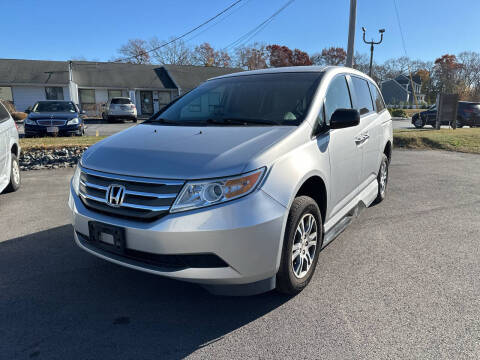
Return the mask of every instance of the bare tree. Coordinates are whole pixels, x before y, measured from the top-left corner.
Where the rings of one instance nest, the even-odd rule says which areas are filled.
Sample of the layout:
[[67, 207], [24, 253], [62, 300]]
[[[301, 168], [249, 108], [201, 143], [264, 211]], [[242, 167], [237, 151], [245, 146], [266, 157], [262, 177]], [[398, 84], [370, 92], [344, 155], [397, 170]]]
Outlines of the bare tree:
[[320, 53], [313, 54], [311, 57], [313, 64], [318, 65], [334, 65], [332, 66], [344, 65], [346, 60], [347, 55], [345, 50], [340, 47], [332, 47], [328, 48], [324, 48]]
[[268, 57], [268, 53], [264, 44], [254, 43], [253, 45], [240, 47], [236, 50], [236, 64], [240, 67], [248, 70], [263, 69], [267, 67]]
[[142, 64], [150, 64], [150, 56], [147, 50], [147, 41], [140, 39], [131, 39], [117, 51], [122, 57], [116, 59], [115, 61], [131, 63]]
[[163, 64], [188, 65], [192, 65], [193, 61], [192, 56], [192, 49], [181, 39], [171, 42], [174, 38], [170, 38], [168, 41], [160, 40], [156, 37], [154, 37], [149, 41], [150, 49], [151, 49], [150, 56], [156, 63]]
[[195, 65], [212, 66], [229, 67], [231, 63], [231, 58], [227, 52], [223, 51], [217, 51], [208, 43], [203, 43], [203, 44], [196, 46], [192, 57]]

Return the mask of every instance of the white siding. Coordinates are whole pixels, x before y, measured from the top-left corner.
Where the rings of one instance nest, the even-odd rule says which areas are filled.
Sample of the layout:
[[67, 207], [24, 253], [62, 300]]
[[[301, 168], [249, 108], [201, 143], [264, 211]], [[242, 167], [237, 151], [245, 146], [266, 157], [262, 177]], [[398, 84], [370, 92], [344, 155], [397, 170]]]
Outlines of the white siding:
[[26, 110], [29, 106], [33, 106], [36, 102], [41, 100], [45, 100], [45, 88], [43, 87], [16, 86], [12, 86], [12, 91], [14, 104], [17, 111], [22, 111]]

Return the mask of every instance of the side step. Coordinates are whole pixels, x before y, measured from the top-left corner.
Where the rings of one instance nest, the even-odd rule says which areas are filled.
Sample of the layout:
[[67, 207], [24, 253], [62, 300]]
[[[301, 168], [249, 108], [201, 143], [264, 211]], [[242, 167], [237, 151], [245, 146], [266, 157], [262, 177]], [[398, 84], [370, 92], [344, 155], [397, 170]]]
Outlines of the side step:
[[324, 234], [324, 238], [322, 246], [322, 249], [328, 245], [332, 241], [342, 233], [347, 227], [360, 213], [366, 206], [361, 202], [355, 206], [351, 211], [331, 228], [328, 232]]

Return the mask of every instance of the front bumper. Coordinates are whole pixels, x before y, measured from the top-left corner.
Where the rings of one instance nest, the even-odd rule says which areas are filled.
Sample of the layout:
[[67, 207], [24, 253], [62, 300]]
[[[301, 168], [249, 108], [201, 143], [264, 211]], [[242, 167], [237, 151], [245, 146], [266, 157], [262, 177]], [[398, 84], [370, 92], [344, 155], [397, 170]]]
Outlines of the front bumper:
[[72, 125], [54, 126], [58, 128], [58, 133], [48, 132], [47, 130], [48, 126], [38, 125], [29, 125], [25, 124], [24, 129], [25, 135], [36, 136], [59, 135], [70, 135], [81, 134], [83, 126], [83, 123], [79, 123], [81, 124]]
[[[260, 190], [235, 201], [202, 209], [167, 215], [153, 222], [143, 222], [110, 216], [87, 209], [71, 188], [69, 202], [72, 213], [75, 241], [83, 249], [97, 256], [120, 265], [139, 270], [176, 279], [208, 285], [232, 285], [249, 284], [273, 277], [277, 271], [278, 258], [281, 252], [284, 218], [287, 214], [286, 208]], [[225, 261], [228, 266], [223, 267], [164, 269], [113, 254], [107, 253], [90, 246], [85, 241], [89, 235], [89, 221], [97, 221], [125, 228], [126, 248], [145, 253], [167, 255], [182, 255], [213, 254]]]

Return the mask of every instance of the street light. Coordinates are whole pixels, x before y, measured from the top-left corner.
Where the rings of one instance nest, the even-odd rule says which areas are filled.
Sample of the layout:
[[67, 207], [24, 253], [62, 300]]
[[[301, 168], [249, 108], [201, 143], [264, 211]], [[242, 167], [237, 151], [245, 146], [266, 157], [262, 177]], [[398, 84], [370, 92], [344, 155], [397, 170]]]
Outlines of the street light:
[[364, 27], [362, 27], [363, 35], [363, 40], [366, 44], [370, 44], [370, 48], [371, 54], [370, 58], [369, 75], [371, 78], [372, 74], [373, 55], [374, 49], [374, 45], [376, 45], [380, 44], [383, 40], [383, 35], [385, 31], [385, 29], [382, 29], [378, 30], [381, 36], [380, 41], [376, 42], [372, 40], [373, 41], [368, 42], [365, 38], [366, 34], [366, 28]]

